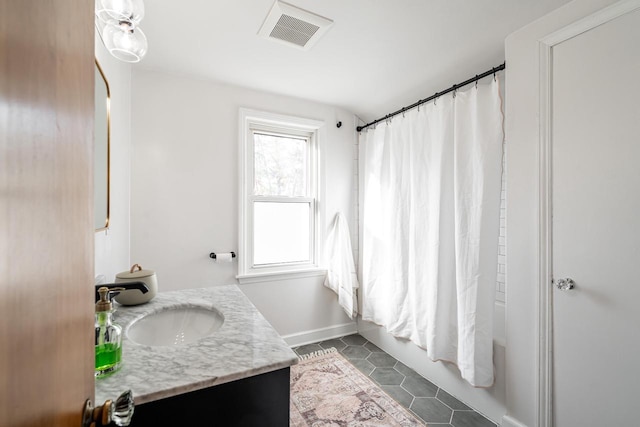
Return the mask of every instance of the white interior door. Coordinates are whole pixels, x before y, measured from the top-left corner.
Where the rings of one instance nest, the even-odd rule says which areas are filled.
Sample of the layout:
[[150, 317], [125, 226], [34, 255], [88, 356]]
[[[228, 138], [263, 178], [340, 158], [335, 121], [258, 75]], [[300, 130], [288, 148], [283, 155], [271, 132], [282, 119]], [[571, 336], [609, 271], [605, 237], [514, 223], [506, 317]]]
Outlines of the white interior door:
[[560, 279], [570, 278], [575, 281], [574, 289], [563, 291], [553, 287], [553, 380], [554, 425], [559, 427], [586, 426], [625, 426], [640, 425], [638, 414], [638, 389], [640, 382], [640, 228], [640, 10], [636, 9], [554, 46], [552, 52], [551, 97], [552, 203], [553, 274], [556, 285]]

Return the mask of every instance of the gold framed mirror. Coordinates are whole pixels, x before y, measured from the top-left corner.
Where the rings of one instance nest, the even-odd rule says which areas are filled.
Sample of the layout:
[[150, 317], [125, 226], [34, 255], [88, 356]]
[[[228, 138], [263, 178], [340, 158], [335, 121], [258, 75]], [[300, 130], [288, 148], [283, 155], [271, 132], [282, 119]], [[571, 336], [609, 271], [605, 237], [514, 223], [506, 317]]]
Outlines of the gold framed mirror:
[[110, 90], [108, 82], [100, 65], [95, 59], [95, 100], [94, 143], [94, 222], [96, 231], [106, 230], [109, 226], [110, 214]]

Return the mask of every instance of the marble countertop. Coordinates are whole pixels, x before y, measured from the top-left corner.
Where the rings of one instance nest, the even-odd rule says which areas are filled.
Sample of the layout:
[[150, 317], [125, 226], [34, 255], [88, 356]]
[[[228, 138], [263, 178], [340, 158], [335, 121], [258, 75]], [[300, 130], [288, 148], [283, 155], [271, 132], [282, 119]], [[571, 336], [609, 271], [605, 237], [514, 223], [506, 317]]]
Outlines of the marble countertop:
[[[297, 363], [298, 359], [296, 355], [274, 329], [236, 285], [223, 285], [213, 287], [160, 292], [148, 303], [135, 306], [123, 306], [115, 303], [114, 322], [123, 327], [123, 351], [121, 368], [110, 376], [95, 380], [95, 403], [101, 404], [108, 399], [115, 400], [123, 391], [131, 389], [137, 405], [288, 367]], [[225, 316], [224, 324], [212, 335], [193, 343], [170, 347], [148, 346], [135, 343], [127, 338], [127, 328], [134, 321], [147, 314], [169, 307], [185, 304], [216, 308]]]

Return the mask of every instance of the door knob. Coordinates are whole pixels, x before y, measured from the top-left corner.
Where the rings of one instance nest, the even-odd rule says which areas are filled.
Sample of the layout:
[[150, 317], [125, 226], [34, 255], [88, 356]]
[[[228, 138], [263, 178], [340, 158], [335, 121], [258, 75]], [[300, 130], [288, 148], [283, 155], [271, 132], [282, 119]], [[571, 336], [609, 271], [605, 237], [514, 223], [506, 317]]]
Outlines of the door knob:
[[118, 426], [129, 426], [134, 412], [134, 402], [131, 390], [127, 390], [118, 397], [115, 402], [111, 400], [107, 400], [103, 405], [94, 408], [91, 400], [87, 399], [85, 403], [84, 412], [82, 422], [82, 427], [101, 427], [110, 425], [112, 423]]
[[560, 279], [555, 282], [556, 283], [556, 287], [560, 290], [565, 291], [569, 290], [574, 289], [575, 285], [575, 282], [570, 278], [563, 278], [565, 279]]

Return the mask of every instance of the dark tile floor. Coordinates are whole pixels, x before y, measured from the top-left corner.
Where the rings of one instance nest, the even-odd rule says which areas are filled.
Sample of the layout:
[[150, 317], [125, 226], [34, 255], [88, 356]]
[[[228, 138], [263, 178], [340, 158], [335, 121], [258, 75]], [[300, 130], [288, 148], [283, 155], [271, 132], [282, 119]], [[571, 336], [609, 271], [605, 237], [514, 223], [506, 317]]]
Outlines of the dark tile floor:
[[377, 383], [388, 394], [403, 406], [411, 411], [430, 426], [449, 427], [497, 427], [494, 423], [489, 420], [394, 358], [358, 334], [354, 334], [313, 344], [304, 345], [293, 349], [298, 355], [302, 355], [329, 348], [334, 347], [358, 369]]

